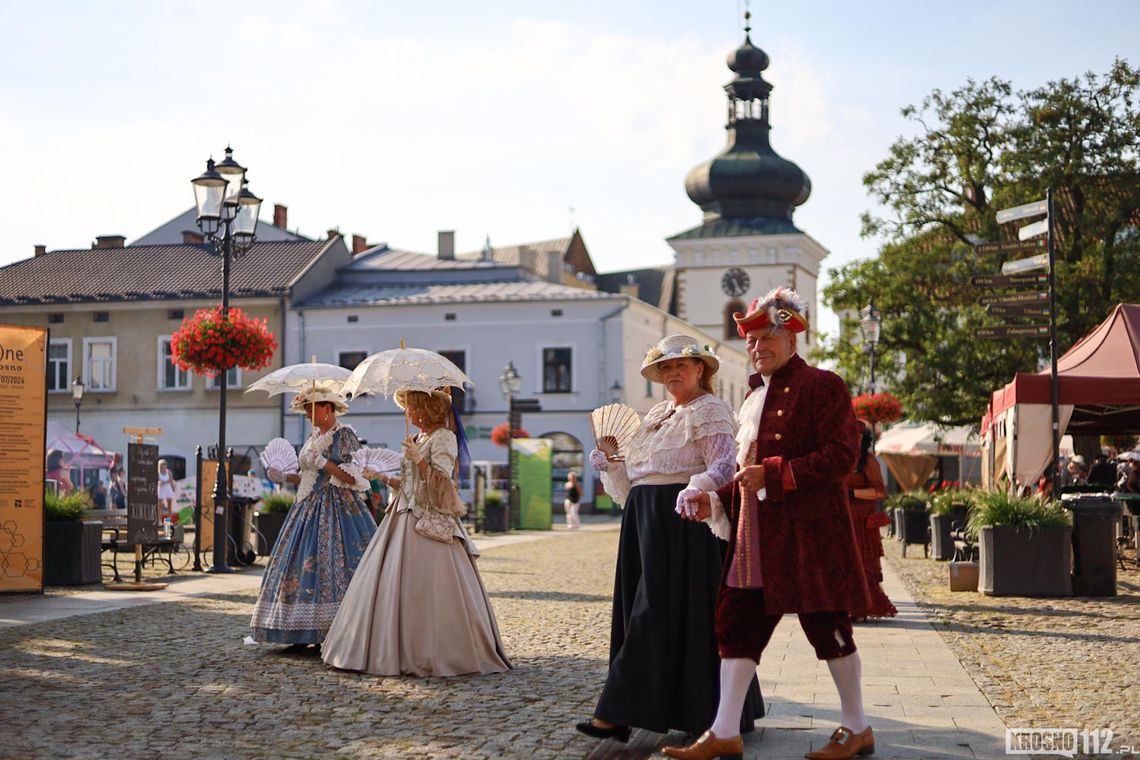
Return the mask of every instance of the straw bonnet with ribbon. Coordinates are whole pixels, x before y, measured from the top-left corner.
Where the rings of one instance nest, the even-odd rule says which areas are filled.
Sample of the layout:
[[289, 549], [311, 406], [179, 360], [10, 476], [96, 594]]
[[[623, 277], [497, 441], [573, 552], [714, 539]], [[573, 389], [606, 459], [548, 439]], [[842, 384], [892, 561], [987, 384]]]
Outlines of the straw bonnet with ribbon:
[[641, 368], [641, 375], [652, 382], [662, 383], [660, 364], [667, 361], [686, 358], [701, 360], [707, 367], [707, 377], [711, 377], [719, 368], [719, 359], [709, 346], [701, 344], [697, 339], [687, 335], [670, 335], [661, 339], [656, 346], [647, 352]]
[[342, 394], [329, 388], [319, 386], [300, 391], [292, 400], [290, 404], [290, 410], [298, 412], [305, 412], [308, 405], [318, 403], [329, 403], [333, 405], [335, 413], [339, 415], [347, 413], [349, 409], [349, 405]]
[[808, 327], [806, 312], [806, 303], [794, 290], [784, 287], [778, 287], [753, 300], [747, 313], [736, 312], [732, 315], [736, 322], [739, 335], [746, 338], [746, 332], [773, 326], [786, 329], [794, 333], [804, 332]]
[[[407, 394], [410, 392], [419, 392], [429, 394], [429, 392], [414, 388], [408, 388], [406, 387], [396, 390], [393, 397], [395, 402], [402, 410], [406, 410], [407, 406]], [[432, 389], [429, 395], [444, 399], [450, 404], [452, 400], [450, 390], [444, 387]]]

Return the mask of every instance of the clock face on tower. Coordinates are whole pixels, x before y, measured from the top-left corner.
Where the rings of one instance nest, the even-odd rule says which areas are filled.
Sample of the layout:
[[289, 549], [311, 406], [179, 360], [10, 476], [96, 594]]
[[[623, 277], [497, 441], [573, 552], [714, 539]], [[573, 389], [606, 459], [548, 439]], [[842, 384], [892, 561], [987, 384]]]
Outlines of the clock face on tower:
[[733, 267], [725, 272], [722, 278], [721, 284], [724, 292], [728, 295], [735, 298], [743, 295], [748, 289], [750, 285], [750, 280], [748, 274], [742, 269], [738, 267]]

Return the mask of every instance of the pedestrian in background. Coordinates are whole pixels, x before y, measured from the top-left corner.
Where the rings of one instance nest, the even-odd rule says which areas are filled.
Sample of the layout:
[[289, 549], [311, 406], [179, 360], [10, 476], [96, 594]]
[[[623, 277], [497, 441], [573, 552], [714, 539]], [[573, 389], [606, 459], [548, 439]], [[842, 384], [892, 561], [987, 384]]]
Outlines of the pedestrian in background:
[[568, 529], [573, 530], [579, 528], [580, 524], [579, 517], [579, 510], [581, 495], [581, 490], [577, 473], [572, 470], [568, 472], [567, 479], [565, 483], [565, 492], [564, 505], [566, 524]]

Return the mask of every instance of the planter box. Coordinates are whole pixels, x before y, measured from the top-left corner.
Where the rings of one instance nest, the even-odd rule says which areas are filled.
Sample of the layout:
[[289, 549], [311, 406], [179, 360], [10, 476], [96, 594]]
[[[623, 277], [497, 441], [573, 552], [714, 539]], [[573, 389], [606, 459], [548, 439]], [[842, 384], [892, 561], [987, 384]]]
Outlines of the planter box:
[[49, 586], [94, 584], [102, 582], [101, 569], [102, 521], [77, 521], [73, 522], [44, 522], [44, 584]]
[[267, 556], [271, 554], [278, 538], [288, 513], [276, 513], [258, 513], [256, 520], [257, 538], [257, 554], [261, 556]]
[[970, 591], [974, 592], [978, 591], [979, 575], [979, 564], [975, 562], [950, 562], [949, 567], [949, 574], [950, 590], [955, 592], [960, 591]]
[[1071, 527], [1067, 526], [1048, 528], [1034, 531], [1008, 526], [983, 526], [979, 533], [980, 578], [981, 592], [987, 595], [1033, 596], [1051, 597], [1072, 596], [1072, 580]]
[[935, 560], [944, 561], [952, 560], [954, 553], [954, 545], [951, 535], [951, 527], [954, 519], [952, 515], [946, 515], [930, 514], [929, 518], [931, 542], [931, 555]]
[[898, 522], [899, 537], [903, 544], [902, 555], [906, 557], [906, 548], [908, 544], [923, 544], [924, 556], [927, 556], [929, 540], [929, 520], [925, 509], [902, 509], [895, 512], [901, 516]]

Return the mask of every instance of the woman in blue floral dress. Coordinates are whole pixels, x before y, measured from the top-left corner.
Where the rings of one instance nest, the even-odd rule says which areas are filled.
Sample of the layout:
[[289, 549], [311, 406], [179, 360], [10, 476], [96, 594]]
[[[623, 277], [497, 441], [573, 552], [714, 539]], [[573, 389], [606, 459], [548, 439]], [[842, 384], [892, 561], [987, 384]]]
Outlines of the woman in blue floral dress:
[[357, 566], [377, 527], [364, 500], [371, 485], [352, 460], [352, 453], [361, 447], [354, 430], [337, 422], [336, 416], [349, 408], [341, 395], [317, 388], [297, 395], [291, 408], [304, 411], [313, 423], [313, 430], [298, 456], [300, 474], [285, 475], [271, 468], [267, 474], [273, 481], [297, 484], [297, 498], [286, 519], [267, 567], [251, 621], [252, 637], [259, 643], [289, 644], [288, 651], [298, 651], [310, 645], [321, 645]]

